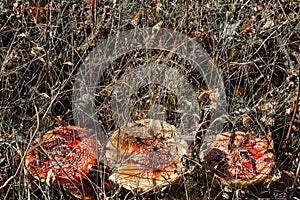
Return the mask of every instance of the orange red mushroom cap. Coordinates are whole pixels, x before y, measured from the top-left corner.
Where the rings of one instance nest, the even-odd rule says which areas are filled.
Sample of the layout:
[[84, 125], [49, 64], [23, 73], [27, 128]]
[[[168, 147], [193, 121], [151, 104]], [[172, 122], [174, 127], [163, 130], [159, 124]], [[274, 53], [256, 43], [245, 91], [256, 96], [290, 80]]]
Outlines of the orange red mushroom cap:
[[35, 177], [50, 184], [51, 183], [56, 184], [60, 183], [63, 184], [67, 184], [75, 182], [80, 182], [81, 178], [87, 175], [90, 167], [96, 163], [97, 157], [97, 148], [96, 141], [93, 135], [87, 131], [81, 128], [73, 126], [68, 126], [66, 127], [59, 127], [52, 130], [43, 135], [42, 137], [37, 139], [33, 142], [29, 151], [26, 157], [26, 166], [30, 173]]
[[211, 167], [218, 168], [214, 171], [221, 181], [222, 184], [229, 185], [248, 185], [256, 183], [264, 179], [271, 171], [274, 164], [274, 157], [273, 153], [269, 152], [273, 147], [273, 142], [269, 135], [260, 138], [256, 137], [251, 133], [247, 133], [238, 131], [233, 133], [229, 132], [220, 133], [215, 140], [211, 145], [204, 158], [205, 161], [209, 163], [218, 163], [217, 165], [215, 164]]

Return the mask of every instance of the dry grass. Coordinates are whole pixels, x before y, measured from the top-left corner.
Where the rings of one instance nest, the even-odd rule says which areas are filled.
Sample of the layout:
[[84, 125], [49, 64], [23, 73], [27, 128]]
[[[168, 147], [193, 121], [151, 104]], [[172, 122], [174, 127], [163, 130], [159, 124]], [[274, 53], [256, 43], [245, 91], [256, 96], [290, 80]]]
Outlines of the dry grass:
[[[178, 183], [164, 190], [143, 194], [133, 194], [108, 182], [104, 184], [108, 171], [103, 172], [102, 166], [95, 166], [91, 172], [95, 182], [99, 200], [107, 196], [113, 199], [220, 199], [225, 197], [230, 199], [277, 198], [300, 197], [300, 179], [299, 172], [300, 142], [299, 129], [300, 124], [299, 101], [299, 67], [297, 57], [300, 53], [300, 3], [292, 0], [252, 1], [239, 1], [187, 2], [178, 0], [169, 2], [151, 1], [136, 2], [128, 1], [99, 1], [94, 8], [86, 1], [81, 0], [63, 1], [37, 1], [36, 6], [30, 1], [16, 1], [4, 0], [0, 7], [0, 188], [0, 199], [68, 199], [72, 198], [62, 186], [49, 186], [32, 178], [24, 166], [24, 153], [33, 139], [53, 128], [62, 125], [74, 124], [72, 112], [72, 90], [75, 75], [85, 57], [99, 40], [136, 27], [151, 27], [159, 25], [186, 34], [200, 43], [207, 51], [221, 73], [224, 81], [229, 108], [229, 113], [226, 130], [253, 130], [258, 135], [263, 135], [270, 130], [274, 140], [275, 165], [272, 172], [265, 181], [245, 188], [237, 187], [225, 187], [219, 184], [213, 175], [200, 167], [198, 158], [200, 138], [191, 146], [190, 153], [185, 159], [188, 171]], [[165, 51], [137, 51], [123, 56], [112, 64], [99, 84], [97, 102], [99, 119], [108, 133], [115, 129], [109, 105], [110, 95], [109, 87], [114, 79], [120, 77], [128, 67], [133, 67], [167, 55]], [[176, 112], [172, 112], [176, 107], [173, 93], [152, 85], [142, 88], [133, 98], [133, 108], [140, 112], [132, 112], [132, 118], [138, 119], [146, 116], [151, 104], [147, 104], [150, 92], [160, 95], [158, 102], [171, 110], [166, 117], [168, 121], [176, 125], [178, 118]], [[189, 69], [184, 60], [172, 55], [164, 62], [172, 66], [185, 66], [184, 73], [193, 85], [195, 92], [200, 94], [205, 84], [199, 74]], [[243, 123], [244, 116], [251, 117], [251, 124]], [[203, 109], [208, 102], [198, 102]]]

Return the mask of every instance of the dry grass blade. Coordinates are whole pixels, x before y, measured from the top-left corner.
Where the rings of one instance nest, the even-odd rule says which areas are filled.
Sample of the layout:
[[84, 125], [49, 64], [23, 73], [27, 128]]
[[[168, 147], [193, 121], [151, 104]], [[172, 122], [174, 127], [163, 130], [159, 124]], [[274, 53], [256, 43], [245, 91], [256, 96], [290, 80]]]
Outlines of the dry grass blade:
[[[0, 199], [74, 199], [64, 186], [50, 186], [29, 176], [24, 162], [35, 138], [40, 138], [47, 131], [60, 126], [75, 125], [73, 99], [75, 77], [88, 55], [103, 39], [112, 38], [130, 29], [152, 27], [156, 30], [165, 28], [177, 33], [185, 34], [200, 44], [207, 52], [222, 78], [224, 85], [228, 107], [228, 112], [222, 132], [254, 132], [257, 139], [271, 132], [274, 143], [273, 153], [274, 157], [274, 168], [264, 181], [252, 184], [246, 188], [230, 186], [224, 187], [216, 177], [214, 171], [205, 171], [203, 164], [198, 156], [204, 137], [211, 122], [211, 117], [214, 110], [211, 100], [213, 95], [205, 82], [205, 77], [187, 60], [170, 51], [144, 48], [121, 55], [110, 63], [93, 90], [95, 110], [92, 114], [96, 116], [92, 123], [100, 125], [107, 137], [120, 128], [116, 119], [112, 107], [112, 99], [118, 84], [125, 75], [150, 63], [156, 62], [179, 72], [190, 85], [200, 110], [197, 115], [201, 123], [187, 154], [180, 160], [186, 169], [179, 180], [165, 187], [148, 192], [128, 191], [109, 180], [112, 170], [100, 163], [92, 168], [89, 181], [95, 194], [94, 199], [116, 198], [123, 199], [216, 199], [226, 197], [231, 199], [275, 198], [300, 197], [299, 160], [300, 96], [300, 34], [300, 5], [298, 1], [287, 0], [255, 1], [135, 1], [124, 0], [120, 1], [79, 0], [65, 1], [43, 0], [8, 0], [0, 2], [0, 181]], [[139, 87], [129, 98], [130, 120], [134, 121], [149, 118], [162, 120], [180, 129], [182, 116], [185, 114], [180, 107], [181, 93], [155, 83]], [[74, 193], [82, 193], [78, 184], [68, 190]], [[240, 151], [240, 156], [249, 156], [245, 151]], [[133, 159], [138, 159], [138, 155], [132, 155]], [[186, 55], [191, 55], [187, 48]], [[108, 49], [100, 48], [104, 52]], [[134, 76], [134, 80], [141, 80]]]

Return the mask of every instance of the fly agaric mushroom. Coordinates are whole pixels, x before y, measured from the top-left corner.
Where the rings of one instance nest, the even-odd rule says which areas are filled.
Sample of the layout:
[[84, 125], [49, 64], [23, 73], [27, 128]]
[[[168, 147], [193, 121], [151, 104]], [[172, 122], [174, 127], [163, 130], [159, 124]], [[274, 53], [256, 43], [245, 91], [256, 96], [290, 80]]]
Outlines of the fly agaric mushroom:
[[274, 163], [274, 158], [273, 153], [267, 151], [273, 149], [273, 142], [270, 135], [263, 137], [259, 138], [255, 137], [252, 133], [247, 133], [238, 131], [233, 133], [227, 132], [222, 133], [218, 135], [215, 140], [211, 145], [204, 158], [204, 159], [210, 166], [215, 172], [217, 176], [221, 181], [222, 184], [227, 185], [243, 185], [241, 186], [250, 185], [259, 182], [265, 178], [271, 171]]
[[[65, 127], [59, 127], [46, 133], [42, 137], [35, 140], [32, 145], [26, 157], [26, 166], [29, 172], [36, 178], [48, 184], [63, 184], [68, 188], [75, 190], [76, 187], [79, 191], [82, 188], [81, 183], [83, 179], [88, 173], [89, 168], [96, 163], [96, 141], [91, 133], [81, 128], [73, 126], [69, 126]], [[89, 194], [85, 194], [87, 200], [89, 198]], [[76, 193], [81, 193], [80, 191]]]
[[186, 153], [188, 146], [185, 141], [175, 141], [174, 137], [177, 132], [176, 127], [163, 121], [151, 119], [144, 119], [131, 122], [125, 127], [115, 131], [109, 140], [106, 146], [106, 157], [108, 165], [113, 168], [112, 173], [109, 179], [115, 183], [121, 185], [125, 188], [134, 192], [147, 192], [151, 190], [160, 188], [171, 184], [178, 180], [185, 168], [179, 159]]

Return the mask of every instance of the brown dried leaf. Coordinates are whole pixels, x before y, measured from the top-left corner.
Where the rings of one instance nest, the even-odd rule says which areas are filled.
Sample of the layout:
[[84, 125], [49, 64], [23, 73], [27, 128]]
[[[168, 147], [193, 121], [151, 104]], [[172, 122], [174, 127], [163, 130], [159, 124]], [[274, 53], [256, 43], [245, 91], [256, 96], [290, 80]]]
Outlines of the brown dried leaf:
[[6, 158], [2, 157], [0, 159], [0, 163], [1, 165], [4, 161], [5, 159]]
[[260, 123], [263, 124], [271, 126], [275, 125], [275, 119], [273, 118], [268, 117], [264, 116], [260, 119]]
[[27, 6], [26, 5], [26, 10], [28, 10], [31, 14], [36, 24], [37, 23], [46, 23], [47, 21], [47, 17], [49, 13], [47, 12], [52, 11], [53, 11], [51, 4], [47, 4], [47, 3], [43, 1], [40, 3], [41, 7], [37, 7], [36, 3], [34, 1], [30, 0], [29, 0]]
[[242, 120], [244, 126], [248, 126], [252, 123], [252, 119], [248, 116], [250, 115], [245, 114], [241, 116]]
[[242, 25], [242, 31], [243, 29], [242, 33], [245, 35], [250, 35], [252, 33], [252, 29], [250, 24], [252, 23], [251, 20], [247, 20], [243, 22]]
[[268, 101], [261, 103], [256, 105], [255, 107], [260, 110], [264, 113], [269, 113], [270, 111], [274, 106], [275, 105], [274, 102]]
[[139, 20], [141, 15], [140, 16], [140, 12], [136, 12], [133, 16], [131, 20], [131, 24], [136, 25], [138, 25]]
[[286, 114], [289, 115], [292, 113], [295, 107], [295, 104], [293, 104], [289, 105], [289, 106], [286, 110]]
[[271, 28], [273, 25], [274, 27], [274, 21], [272, 19], [268, 18], [266, 21], [266, 22], [263, 26], [262, 28], [261, 26], [261, 30], [265, 30]]
[[13, 11], [16, 13], [16, 17], [19, 18], [20, 17], [20, 13], [21, 7], [20, 2], [16, 1], [17, 2], [13, 3]]
[[273, 174], [272, 177], [268, 177], [264, 182], [267, 186], [267, 188], [268, 188], [272, 187], [270, 186], [277, 182], [281, 179], [281, 174]]
[[238, 97], [242, 97], [244, 94], [245, 89], [241, 87], [235, 87], [237, 88], [231, 89], [231, 93], [234, 95], [237, 95]]

